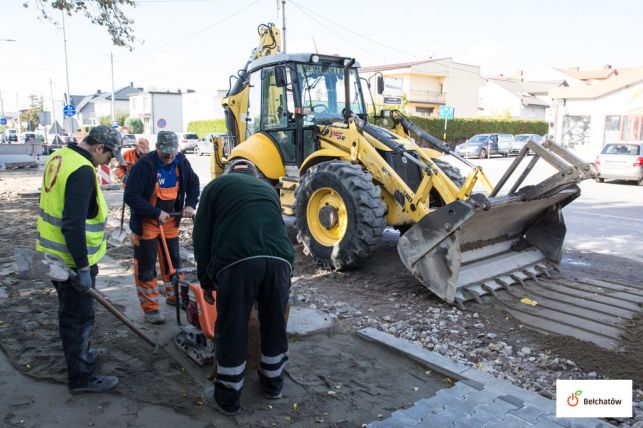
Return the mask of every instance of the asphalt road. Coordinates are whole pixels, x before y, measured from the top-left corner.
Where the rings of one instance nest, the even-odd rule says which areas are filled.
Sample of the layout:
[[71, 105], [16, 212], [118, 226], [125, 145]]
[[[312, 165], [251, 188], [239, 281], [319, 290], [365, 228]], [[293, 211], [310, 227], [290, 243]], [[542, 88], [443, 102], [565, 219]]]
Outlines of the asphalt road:
[[[572, 249], [625, 257], [643, 263], [643, 186], [638, 186], [633, 182], [611, 180], [604, 183], [597, 183], [592, 180], [586, 180], [580, 184], [582, 192], [580, 197], [563, 209], [563, 213], [568, 230], [565, 246]], [[493, 158], [482, 160], [471, 160], [476, 164], [481, 166], [493, 183], [497, 182], [515, 158]], [[210, 181], [209, 156], [198, 157], [191, 154], [188, 157], [201, 180], [202, 188]], [[540, 160], [524, 184], [534, 184], [553, 174], [555, 170]]]

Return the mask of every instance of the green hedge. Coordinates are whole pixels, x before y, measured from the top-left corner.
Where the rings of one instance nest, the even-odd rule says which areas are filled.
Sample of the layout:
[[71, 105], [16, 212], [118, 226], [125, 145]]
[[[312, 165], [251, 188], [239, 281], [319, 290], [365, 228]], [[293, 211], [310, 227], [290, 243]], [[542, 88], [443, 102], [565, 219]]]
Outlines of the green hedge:
[[[520, 134], [535, 134], [542, 135], [548, 133], [548, 125], [545, 121], [533, 120], [499, 119], [475, 118], [457, 118], [448, 120], [447, 127], [447, 142], [451, 145], [459, 144], [474, 135], [484, 133], [506, 133], [515, 135]], [[444, 119], [436, 118], [429, 118], [413, 116], [409, 118], [417, 125], [431, 134], [441, 139], [443, 138], [444, 130]]]
[[226, 133], [225, 119], [216, 119], [214, 120], [201, 120], [193, 121], [188, 124], [187, 130], [188, 132], [197, 134], [200, 138], [204, 136], [208, 133]]

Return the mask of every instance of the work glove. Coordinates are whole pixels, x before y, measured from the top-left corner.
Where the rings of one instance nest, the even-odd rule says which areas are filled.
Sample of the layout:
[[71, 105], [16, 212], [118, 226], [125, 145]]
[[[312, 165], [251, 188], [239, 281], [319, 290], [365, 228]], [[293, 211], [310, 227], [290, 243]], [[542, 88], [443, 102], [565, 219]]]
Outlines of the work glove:
[[72, 281], [72, 284], [76, 290], [80, 293], [86, 293], [92, 288], [92, 284], [91, 273], [90, 269], [77, 269], [77, 275], [74, 281]]
[[212, 283], [209, 279], [204, 281], [200, 281], [201, 288], [203, 289], [203, 295], [204, 299], [208, 304], [213, 305], [215, 304], [214, 296], [213, 295], [213, 291], [215, 287], [213, 283]]

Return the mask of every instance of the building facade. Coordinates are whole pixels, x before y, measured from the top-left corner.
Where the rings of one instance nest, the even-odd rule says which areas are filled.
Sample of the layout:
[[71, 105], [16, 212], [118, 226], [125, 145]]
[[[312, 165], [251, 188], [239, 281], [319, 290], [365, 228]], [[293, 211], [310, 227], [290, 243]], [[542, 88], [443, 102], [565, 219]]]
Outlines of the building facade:
[[183, 94], [180, 90], [176, 92], [166, 91], [148, 90], [135, 93], [129, 96], [129, 107], [130, 117], [141, 119], [144, 126], [144, 134], [157, 134], [159, 130], [164, 130], [176, 132], [183, 132], [184, 128], [183, 117]]

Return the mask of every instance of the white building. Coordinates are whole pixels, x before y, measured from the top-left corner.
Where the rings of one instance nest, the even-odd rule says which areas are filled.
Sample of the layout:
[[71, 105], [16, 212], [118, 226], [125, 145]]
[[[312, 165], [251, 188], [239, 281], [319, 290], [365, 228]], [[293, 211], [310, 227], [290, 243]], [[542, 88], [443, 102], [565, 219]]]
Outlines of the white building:
[[560, 85], [562, 81], [536, 82], [527, 82], [520, 79], [515, 79], [500, 77], [486, 78], [486, 84], [480, 88], [480, 115], [489, 117], [506, 116], [517, 119], [546, 120], [546, 111], [550, 104], [548, 92], [551, 87]]
[[211, 120], [224, 118], [224, 111], [221, 105], [221, 100], [226, 94], [227, 90], [212, 90], [206, 91], [187, 92], [183, 96], [183, 129], [187, 130], [189, 123], [198, 120]]
[[129, 107], [130, 117], [142, 119], [145, 134], [157, 134], [159, 130], [164, 130], [176, 132], [183, 132], [184, 128], [183, 111], [183, 102], [182, 98], [184, 94], [179, 90], [175, 92], [155, 90], [147, 90], [129, 95]]
[[552, 131], [556, 139], [572, 149], [586, 159], [592, 159], [600, 151], [604, 144], [616, 141], [643, 141], [643, 66], [629, 69], [620, 69], [606, 78], [595, 80], [586, 85], [553, 88], [549, 91], [553, 102], [552, 109], [553, 127]]

